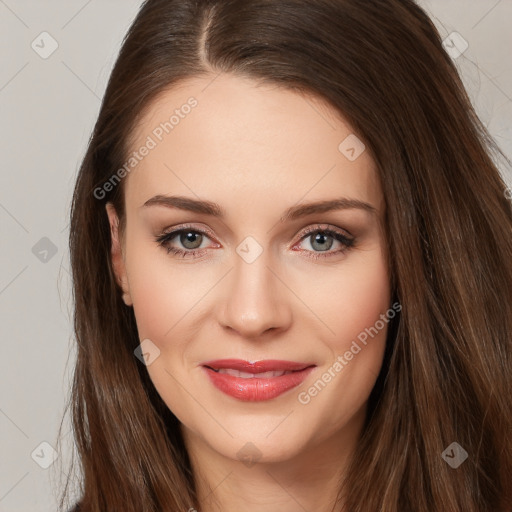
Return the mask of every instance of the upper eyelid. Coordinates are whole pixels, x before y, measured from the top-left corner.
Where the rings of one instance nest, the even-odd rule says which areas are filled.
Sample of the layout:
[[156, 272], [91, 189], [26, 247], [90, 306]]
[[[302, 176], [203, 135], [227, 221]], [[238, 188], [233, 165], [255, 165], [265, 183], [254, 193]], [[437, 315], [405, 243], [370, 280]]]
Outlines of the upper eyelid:
[[341, 228], [328, 224], [322, 225], [318, 223], [307, 227], [301, 230], [300, 233], [304, 236], [312, 233], [317, 231], [332, 232], [339, 234], [348, 238], [354, 238], [352, 234], [348, 230]]
[[184, 231], [192, 231], [207, 235], [211, 238], [216, 238], [213, 234], [209, 229], [205, 228], [198, 228], [194, 226], [182, 225], [184, 226], [179, 226], [175, 228], [168, 229], [164, 229], [159, 236], [159, 238], [173, 234], [173, 238], [178, 234]]

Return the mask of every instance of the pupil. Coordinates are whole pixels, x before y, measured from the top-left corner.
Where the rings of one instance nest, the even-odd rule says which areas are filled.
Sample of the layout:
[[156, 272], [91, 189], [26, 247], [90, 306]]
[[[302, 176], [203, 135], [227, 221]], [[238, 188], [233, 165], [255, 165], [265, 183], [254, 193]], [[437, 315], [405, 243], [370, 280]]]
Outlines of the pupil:
[[[203, 236], [199, 234], [192, 232], [187, 232], [184, 234], [182, 234], [182, 238], [181, 241], [185, 247], [189, 248], [190, 249], [194, 249], [198, 247], [201, 243], [200, 237]], [[193, 245], [191, 248], [186, 245], [189, 243]], [[199, 238], [199, 244], [197, 244], [197, 240], [193, 240], [197, 238]]]
[[330, 237], [329, 236], [322, 233], [317, 233], [315, 237], [314, 243], [312, 244], [313, 248], [317, 242], [320, 244], [318, 248], [321, 250], [329, 250], [332, 245], [332, 240], [331, 243], [326, 245], [326, 237]]

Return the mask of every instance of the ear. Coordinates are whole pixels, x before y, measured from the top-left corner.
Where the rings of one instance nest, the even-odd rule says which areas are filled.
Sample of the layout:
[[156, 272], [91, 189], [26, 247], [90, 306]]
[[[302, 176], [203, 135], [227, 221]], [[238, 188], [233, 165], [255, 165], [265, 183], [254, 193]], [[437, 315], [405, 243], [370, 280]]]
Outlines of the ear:
[[123, 300], [128, 307], [133, 305], [130, 294], [129, 286], [124, 259], [123, 250], [119, 235], [119, 218], [112, 203], [108, 202], [106, 205], [106, 209], [109, 221], [110, 227], [112, 245], [111, 246], [111, 256], [112, 264], [118, 285], [120, 286], [123, 292]]

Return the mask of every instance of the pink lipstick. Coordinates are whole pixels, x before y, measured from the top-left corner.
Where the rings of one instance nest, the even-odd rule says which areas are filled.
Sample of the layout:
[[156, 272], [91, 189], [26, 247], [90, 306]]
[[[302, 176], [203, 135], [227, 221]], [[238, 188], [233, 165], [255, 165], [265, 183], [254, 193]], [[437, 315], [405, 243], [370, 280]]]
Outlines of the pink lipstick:
[[237, 359], [211, 360], [201, 364], [213, 385], [226, 394], [243, 401], [260, 401], [272, 399], [301, 384], [316, 366], [312, 363], [302, 363], [279, 360], [261, 360], [253, 363]]

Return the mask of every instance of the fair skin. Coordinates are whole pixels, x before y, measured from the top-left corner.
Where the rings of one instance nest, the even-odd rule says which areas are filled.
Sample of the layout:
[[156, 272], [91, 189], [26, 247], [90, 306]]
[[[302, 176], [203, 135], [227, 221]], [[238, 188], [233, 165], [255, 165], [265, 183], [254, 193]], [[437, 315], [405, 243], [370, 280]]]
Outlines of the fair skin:
[[[126, 305], [134, 308], [140, 340], [150, 339], [161, 354], [146, 368], [157, 390], [179, 421], [197, 480], [201, 512], [252, 512], [343, 511], [343, 503], [334, 504], [339, 482], [362, 429], [368, 399], [383, 361], [387, 324], [332, 380], [305, 405], [298, 400], [299, 392], [307, 392], [366, 327], [371, 327], [390, 306], [389, 279], [383, 229], [384, 199], [368, 149], [352, 162], [337, 147], [354, 130], [330, 107], [318, 98], [224, 74], [191, 79], [159, 96], [137, 124], [133, 139], [133, 150], [141, 147], [155, 128], [193, 95], [199, 104], [173, 128], [125, 179], [126, 233], [118, 237], [116, 210], [106, 205], [113, 237], [112, 258]], [[205, 375], [200, 362], [223, 358], [236, 358], [252, 361], [271, 358], [315, 363], [315, 369], [300, 386], [268, 401], [244, 402], [220, 392]], [[344, 197], [371, 204], [375, 213], [359, 208], [340, 209], [279, 221], [289, 207]], [[161, 205], [142, 206], [155, 195], [178, 195], [217, 203], [226, 214], [223, 218]], [[197, 258], [175, 256], [155, 241], [161, 233], [185, 225], [196, 234], [195, 245], [176, 234], [168, 245], [186, 251], [201, 251]], [[355, 241], [347, 250], [333, 235], [315, 244], [315, 232], [304, 235], [304, 230], [321, 224]], [[235, 250], [250, 235], [263, 251], [249, 264]], [[255, 464], [248, 464], [239, 454], [256, 449]], [[206, 229], [210, 234], [196, 235]]]

